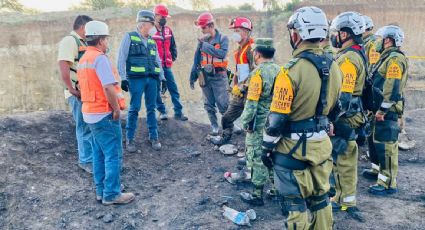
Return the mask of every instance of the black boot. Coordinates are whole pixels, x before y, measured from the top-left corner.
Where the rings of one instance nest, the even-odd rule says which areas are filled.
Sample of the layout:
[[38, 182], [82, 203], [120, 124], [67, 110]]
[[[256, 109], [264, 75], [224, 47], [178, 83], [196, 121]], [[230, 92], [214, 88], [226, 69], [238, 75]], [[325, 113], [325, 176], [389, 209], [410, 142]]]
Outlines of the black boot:
[[263, 196], [263, 186], [258, 186], [260, 187], [255, 187], [253, 192], [252, 193], [246, 192], [241, 192], [240, 195], [242, 201], [251, 205], [258, 206], [262, 206], [264, 205]]
[[217, 138], [212, 138], [211, 141], [214, 145], [218, 145], [220, 146], [226, 144], [230, 141], [232, 134], [228, 132], [227, 131], [226, 129], [221, 136]]

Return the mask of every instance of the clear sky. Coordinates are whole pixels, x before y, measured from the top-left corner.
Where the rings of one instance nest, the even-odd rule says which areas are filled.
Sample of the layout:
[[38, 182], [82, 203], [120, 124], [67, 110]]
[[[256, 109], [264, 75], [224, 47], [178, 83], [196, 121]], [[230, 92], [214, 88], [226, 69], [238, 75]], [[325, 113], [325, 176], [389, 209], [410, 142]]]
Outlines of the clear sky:
[[[17, 0], [21, 3], [27, 7], [36, 9], [42, 11], [65, 11], [74, 5], [77, 5], [83, 1], [81, 0]], [[262, 0], [230, 0], [232, 1], [226, 0], [212, 0], [214, 8], [219, 8], [228, 5], [237, 6], [246, 3], [253, 4], [257, 8], [261, 8], [262, 4]], [[181, 0], [174, 0], [180, 6], [190, 9], [189, 1]]]

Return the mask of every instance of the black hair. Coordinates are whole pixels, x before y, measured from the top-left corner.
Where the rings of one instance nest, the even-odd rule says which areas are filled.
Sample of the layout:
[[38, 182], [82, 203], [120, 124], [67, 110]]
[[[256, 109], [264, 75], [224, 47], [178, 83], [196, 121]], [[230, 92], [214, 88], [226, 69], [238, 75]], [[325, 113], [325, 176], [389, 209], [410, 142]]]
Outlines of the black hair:
[[274, 57], [275, 52], [275, 48], [268, 48], [258, 47], [254, 50], [258, 53], [264, 58], [266, 59], [270, 59]]
[[90, 46], [94, 46], [98, 45], [99, 41], [107, 37], [106, 35], [96, 35], [94, 36], [87, 36], [87, 45]]
[[341, 31], [349, 33], [350, 34], [349, 38], [350, 36], [356, 44], [363, 44], [364, 42], [362, 38], [362, 34], [356, 35], [354, 33], [351, 28], [345, 27], [341, 29]]
[[78, 30], [81, 26], [83, 26], [88, 22], [92, 21], [93, 19], [90, 17], [86, 15], [78, 15], [75, 20], [74, 23], [73, 28], [74, 30]]
[[325, 39], [319, 38], [312, 38], [310, 39], [309, 39], [304, 40], [312, 43], [316, 43], [321, 41]]

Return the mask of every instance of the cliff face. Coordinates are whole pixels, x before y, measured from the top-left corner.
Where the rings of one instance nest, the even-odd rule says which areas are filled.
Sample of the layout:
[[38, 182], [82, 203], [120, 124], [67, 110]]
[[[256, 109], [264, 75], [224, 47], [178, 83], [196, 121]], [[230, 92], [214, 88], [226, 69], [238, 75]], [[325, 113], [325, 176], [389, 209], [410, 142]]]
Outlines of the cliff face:
[[[0, 114], [53, 109], [62, 109], [66, 108], [64, 101], [62, 88], [57, 65], [57, 46], [62, 37], [68, 34], [72, 27], [73, 21], [77, 13], [63, 12], [29, 16], [11, 15], [0, 20], [0, 52]], [[424, 0], [418, 1], [400, 1], [396, 3], [392, 1], [354, 1], [349, 5], [344, 1], [321, 1], [303, 2], [304, 5], [316, 5], [322, 8], [328, 15], [329, 20], [342, 11], [355, 10], [371, 16], [376, 21], [376, 28], [395, 21], [405, 30], [406, 38], [404, 50], [411, 55], [425, 55], [425, 17], [423, 13], [425, 9]], [[198, 102], [202, 99], [199, 87], [194, 91], [190, 90], [188, 84], [188, 78], [196, 45], [196, 38], [201, 34], [192, 23], [197, 18], [197, 13], [180, 13], [172, 16], [169, 21], [169, 25], [173, 28], [178, 48], [178, 58], [173, 67], [174, 73], [181, 92], [182, 99], [187, 102]], [[110, 11], [106, 11], [86, 13], [96, 19], [105, 20], [110, 25], [111, 35], [111, 55], [114, 60], [122, 38], [125, 32], [133, 30], [135, 26], [134, 18], [136, 13], [128, 10], [121, 10], [119, 17]], [[277, 48], [276, 59], [278, 63], [282, 64], [290, 58], [291, 49], [288, 40], [288, 34], [286, 28], [286, 19], [272, 23], [272, 32]], [[253, 37], [266, 37], [266, 22], [267, 16], [262, 13], [243, 14], [253, 19], [254, 26]], [[216, 14], [216, 19], [218, 26], [224, 34], [230, 35], [231, 31], [227, 29], [230, 20], [235, 14]], [[236, 46], [232, 41], [229, 53], [230, 67], [234, 68], [233, 51]], [[416, 72], [423, 72], [416, 68]]]

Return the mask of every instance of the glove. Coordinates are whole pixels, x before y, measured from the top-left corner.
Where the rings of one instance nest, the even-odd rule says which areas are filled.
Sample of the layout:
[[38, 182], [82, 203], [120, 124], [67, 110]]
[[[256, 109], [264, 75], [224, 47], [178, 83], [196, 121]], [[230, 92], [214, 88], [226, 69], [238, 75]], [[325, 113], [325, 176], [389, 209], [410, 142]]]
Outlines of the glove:
[[161, 93], [163, 96], [166, 92], [168, 88], [167, 89], [167, 84], [166, 80], [161, 80]]
[[193, 91], [195, 88], [194, 83], [196, 82], [190, 81], [190, 87]]
[[234, 85], [232, 89], [232, 94], [235, 96], [239, 97], [243, 97], [243, 95], [241, 91], [237, 85]]
[[273, 162], [271, 158], [271, 150], [267, 149], [263, 149], [263, 152], [261, 156], [261, 159], [264, 165], [269, 169], [271, 169], [273, 166]]
[[121, 89], [126, 92], [128, 92], [128, 81], [126, 80], [122, 80], [121, 83]]

